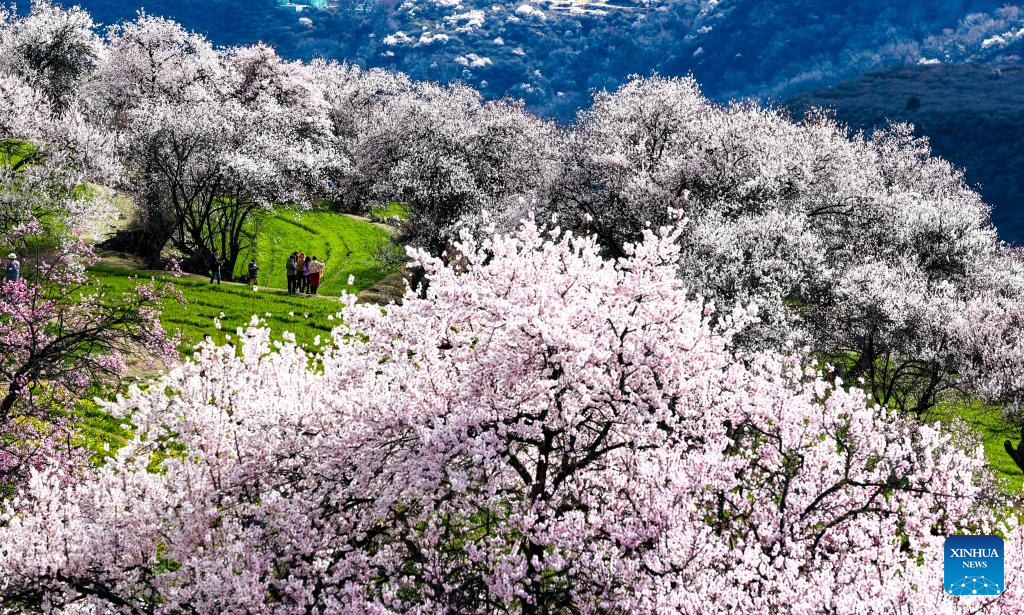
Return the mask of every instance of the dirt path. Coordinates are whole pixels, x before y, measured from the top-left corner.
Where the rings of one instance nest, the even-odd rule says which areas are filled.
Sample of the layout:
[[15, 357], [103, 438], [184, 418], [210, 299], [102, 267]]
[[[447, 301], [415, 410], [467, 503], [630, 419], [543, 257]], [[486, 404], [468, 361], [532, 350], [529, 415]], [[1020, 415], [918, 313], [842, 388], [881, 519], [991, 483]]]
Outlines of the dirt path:
[[400, 304], [406, 288], [405, 270], [403, 269], [387, 276], [373, 285], [365, 289], [358, 294], [359, 302], [381, 305], [385, 305], [392, 302]]

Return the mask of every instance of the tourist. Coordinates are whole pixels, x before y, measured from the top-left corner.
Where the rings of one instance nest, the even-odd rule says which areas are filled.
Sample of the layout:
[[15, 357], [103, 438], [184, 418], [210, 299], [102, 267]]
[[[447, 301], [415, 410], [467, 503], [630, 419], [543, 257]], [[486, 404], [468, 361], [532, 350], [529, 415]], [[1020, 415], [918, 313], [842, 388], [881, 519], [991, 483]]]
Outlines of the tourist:
[[297, 289], [297, 271], [298, 253], [293, 251], [289, 257], [288, 257], [286, 265], [286, 270], [288, 286], [288, 294], [294, 294]]
[[311, 294], [316, 295], [320, 286], [321, 276], [324, 269], [325, 268], [323, 263], [317, 260], [317, 257], [313, 256], [311, 259], [310, 272], [308, 279]]
[[310, 291], [310, 279], [312, 264], [315, 257], [311, 257], [306, 259], [304, 267], [302, 283], [303, 287], [303, 292], [308, 294]]
[[12, 252], [8, 256], [8, 261], [5, 266], [5, 279], [8, 281], [13, 282], [18, 280], [20, 276], [20, 263], [17, 259], [16, 254]]
[[255, 261], [256, 260], [251, 260], [248, 266], [248, 280], [250, 284], [254, 285], [254, 286], [258, 284], [258, 273], [259, 269]]
[[301, 293], [306, 292], [304, 288], [306, 256], [303, 252], [299, 251], [297, 256], [296, 265], [296, 291]]
[[223, 261], [219, 256], [216, 250], [213, 250], [210, 254], [209, 260], [210, 278], [209, 283], [212, 284], [216, 280], [217, 284], [221, 285], [221, 269]]

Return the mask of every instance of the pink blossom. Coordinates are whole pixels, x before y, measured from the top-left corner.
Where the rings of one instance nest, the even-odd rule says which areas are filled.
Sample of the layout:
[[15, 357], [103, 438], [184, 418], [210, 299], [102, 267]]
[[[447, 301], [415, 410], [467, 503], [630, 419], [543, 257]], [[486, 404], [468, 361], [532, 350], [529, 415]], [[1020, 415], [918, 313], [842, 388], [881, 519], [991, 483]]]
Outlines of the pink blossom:
[[[979, 605], [941, 592], [942, 539], [949, 533], [1002, 531], [1007, 537], [1007, 563], [1024, 557], [1016, 527], [1000, 525], [980, 445], [963, 434], [910, 421], [870, 402], [861, 390], [837, 387], [795, 357], [762, 353], [737, 355], [733, 341], [751, 321], [747, 309], [734, 310], [724, 329], [673, 273], [677, 231], [647, 235], [621, 262], [603, 260], [594, 239], [544, 231], [530, 222], [513, 236], [465, 237], [458, 268], [420, 251], [414, 255], [431, 280], [424, 298], [410, 291], [399, 306], [350, 306], [329, 348], [313, 358], [293, 343], [272, 344], [269, 331], [255, 326], [243, 332], [240, 348], [201, 344], [193, 360], [109, 408], [137, 426], [136, 438], [90, 479], [64, 488], [49, 471], [34, 475], [22, 497], [8, 505], [0, 530], [0, 591], [14, 605], [39, 605], [198, 611], [476, 612], [572, 609], [582, 612], [795, 612], [926, 613], [974, 611]], [[1021, 566], [1008, 565], [1007, 592], [989, 606], [993, 612], [1017, 611]]]

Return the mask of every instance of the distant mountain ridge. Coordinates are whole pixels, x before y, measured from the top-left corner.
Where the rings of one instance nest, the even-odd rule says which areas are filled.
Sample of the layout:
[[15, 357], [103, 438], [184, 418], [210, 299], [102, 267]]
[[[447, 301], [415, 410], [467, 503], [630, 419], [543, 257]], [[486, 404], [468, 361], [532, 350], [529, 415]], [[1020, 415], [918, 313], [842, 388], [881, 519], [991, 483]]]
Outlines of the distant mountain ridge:
[[900, 67], [871, 73], [856, 79], [793, 97], [786, 104], [798, 117], [810, 107], [829, 108], [836, 118], [857, 130], [869, 131], [890, 121], [913, 122], [919, 135], [928, 136], [936, 153], [965, 170], [967, 179], [993, 207], [993, 219], [1003, 239], [1024, 244], [1024, 66], [952, 65], [929, 65]]
[[779, 98], [886, 66], [924, 62], [1019, 62], [1024, 30], [1024, 11], [999, 0], [909, 0], [898, 5], [882, 0], [794, 0], [786, 3], [749, 0], [328, 0], [326, 8], [316, 9], [312, 0], [293, 0], [283, 6], [278, 0], [63, 0], [80, 4], [104, 24], [130, 18], [140, 9], [174, 18], [225, 46], [262, 40], [275, 46], [283, 56], [304, 59], [319, 56], [404, 71], [417, 79], [468, 82], [488, 96], [522, 98], [532, 109], [568, 122], [594, 89], [618, 87], [629, 74], [695, 75], [710, 97], [723, 100], [733, 97]]

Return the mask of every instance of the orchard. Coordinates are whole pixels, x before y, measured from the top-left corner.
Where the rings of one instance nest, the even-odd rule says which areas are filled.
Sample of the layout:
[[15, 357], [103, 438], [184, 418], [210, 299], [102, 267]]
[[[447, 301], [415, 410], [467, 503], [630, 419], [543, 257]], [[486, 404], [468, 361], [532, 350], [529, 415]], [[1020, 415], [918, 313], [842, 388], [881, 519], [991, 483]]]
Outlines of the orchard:
[[[745, 103], [713, 104], [690, 78], [637, 77], [615, 92], [601, 91], [568, 127], [535, 116], [515, 101], [489, 101], [467, 86], [413, 82], [404, 75], [323, 61], [285, 61], [266, 45], [223, 49], [174, 22], [146, 15], [101, 31], [84, 11], [37, 1], [27, 15], [0, 8], [0, 248], [23, 254], [20, 275], [0, 285], [0, 604], [8, 612], [129, 613], [1019, 613], [1024, 607], [1020, 497], [994, 476], [977, 432], [959, 421], [934, 421], [929, 412], [954, 396], [997, 407], [1009, 431], [1024, 430], [1024, 260], [1019, 249], [997, 241], [987, 206], [959, 172], [901, 124], [866, 137], [821, 116], [795, 122], [782, 112]], [[234, 262], [256, 243], [253, 225], [280, 208], [364, 215], [395, 202], [409, 210], [394, 232], [409, 256], [405, 295], [382, 306], [342, 293], [329, 342], [313, 349], [277, 339], [258, 314], [226, 344], [205, 341], [185, 352], [161, 322], [160, 303], [176, 295], [174, 276], [200, 271], [211, 250]], [[954, 534], [998, 534], [1005, 540], [1006, 581], [997, 596], [953, 597], [943, 588], [943, 540]], [[92, 278], [97, 229], [110, 203], [93, 196], [97, 185], [115, 190], [131, 204], [130, 222], [115, 239], [167, 276], [139, 277], [132, 291], [111, 297]], [[131, 437], [99, 461], [78, 444], [77, 404], [91, 399]], [[127, 364], [141, 359], [153, 366], [126, 386]], [[1024, 468], [1022, 445], [1007, 440], [1007, 454]]]

